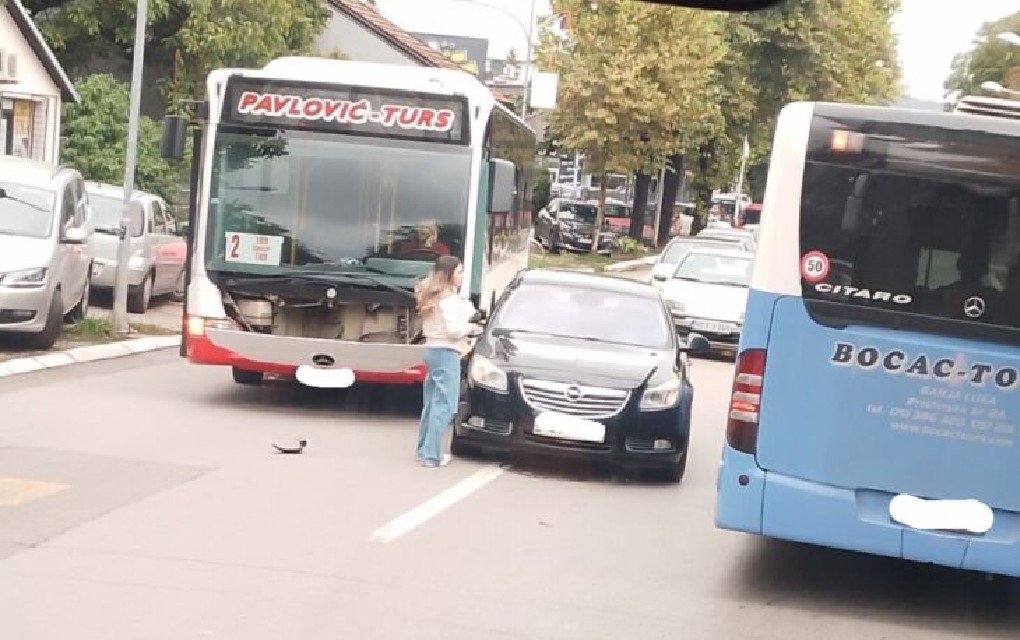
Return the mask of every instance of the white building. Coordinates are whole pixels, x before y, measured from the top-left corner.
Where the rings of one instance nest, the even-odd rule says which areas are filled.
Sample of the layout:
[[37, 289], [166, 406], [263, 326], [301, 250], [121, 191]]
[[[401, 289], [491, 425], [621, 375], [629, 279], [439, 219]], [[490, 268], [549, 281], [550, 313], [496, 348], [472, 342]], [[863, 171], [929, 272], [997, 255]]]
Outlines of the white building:
[[60, 147], [61, 106], [64, 101], [79, 102], [79, 96], [70, 80], [55, 57], [20, 0], [8, 0], [0, 5], [0, 155], [11, 155], [58, 163]]

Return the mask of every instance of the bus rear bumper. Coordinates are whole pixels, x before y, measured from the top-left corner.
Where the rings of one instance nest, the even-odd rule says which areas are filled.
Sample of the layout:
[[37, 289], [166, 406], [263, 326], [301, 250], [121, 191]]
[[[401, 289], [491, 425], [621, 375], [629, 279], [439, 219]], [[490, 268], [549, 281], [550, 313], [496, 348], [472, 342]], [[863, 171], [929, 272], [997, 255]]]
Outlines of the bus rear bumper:
[[718, 478], [716, 514], [717, 528], [754, 533], [769, 537], [981, 572], [1020, 577], [1020, 513], [994, 510], [994, 527], [983, 535], [912, 529], [892, 521], [889, 516], [889, 505], [895, 494], [867, 489], [847, 489], [803, 480], [759, 469], [753, 456], [725, 447]]
[[[312, 355], [328, 355], [335, 359], [335, 368], [352, 368], [357, 382], [393, 384], [414, 384], [423, 382], [427, 370], [423, 362], [423, 348], [416, 345], [384, 345], [350, 344], [339, 341], [332, 341], [251, 334], [238, 338], [232, 334], [244, 333], [239, 331], [208, 329], [201, 335], [189, 335], [187, 339], [187, 359], [194, 364], [229, 366], [248, 371], [254, 371], [286, 377], [294, 377], [298, 367], [303, 364], [313, 365]], [[384, 347], [382, 357], [372, 358], [372, 347]], [[405, 353], [396, 356], [392, 347], [406, 349]], [[352, 351], [355, 357], [344, 357]], [[298, 344], [286, 344], [297, 340]]]

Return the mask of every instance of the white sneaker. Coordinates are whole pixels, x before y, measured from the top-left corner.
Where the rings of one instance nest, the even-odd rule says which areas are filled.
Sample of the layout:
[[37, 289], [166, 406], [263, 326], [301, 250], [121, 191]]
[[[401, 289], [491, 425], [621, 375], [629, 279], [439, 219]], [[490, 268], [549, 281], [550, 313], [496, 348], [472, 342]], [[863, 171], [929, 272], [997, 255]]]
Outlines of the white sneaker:
[[422, 461], [422, 465], [426, 467], [436, 467], [447, 466], [451, 460], [451, 456], [448, 454], [443, 454], [440, 461], [436, 462], [432, 461]]

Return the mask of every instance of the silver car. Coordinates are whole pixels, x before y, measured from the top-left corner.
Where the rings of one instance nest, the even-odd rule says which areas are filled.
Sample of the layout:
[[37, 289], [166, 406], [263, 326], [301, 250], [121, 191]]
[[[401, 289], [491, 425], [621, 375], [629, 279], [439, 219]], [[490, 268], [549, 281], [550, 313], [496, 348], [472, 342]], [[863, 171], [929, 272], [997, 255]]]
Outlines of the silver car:
[[87, 317], [91, 264], [89, 215], [82, 176], [76, 170], [31, 160], [0, 156], [0, 332], [21, 334], [29, 347], [44, 349], [51, 348], [59, 336], [64, 319], [75, 321]]
[[678, 333], [684, 336], [694, 331], [706, 337], [714, 351], [735, 354], [741, 334], [755, 254], [750, 252], [723, 248], [694, 248], [682, 259], [670, 279], [659, 288], [672, 314]]
[[[141, 210], [143, 218], [132, 219], [128, 279], [129, 291], [127, 305], [131, 313], [145, 313], [153, 297], [172, 293], [178, 300], [183, 298], [185, 277], [186, 243], [169, 208], [163, 199], [156, 195], [135, 190], [131, 199]], [[115, 287], [120, 226], [124, 213], [124, 187], [92, 182], [88, 182], [86, 188], [92, 213], [92, 222], [97, 233], [94, 243], [96, 254], [91, 283], [96, 290], [111, 290]]]

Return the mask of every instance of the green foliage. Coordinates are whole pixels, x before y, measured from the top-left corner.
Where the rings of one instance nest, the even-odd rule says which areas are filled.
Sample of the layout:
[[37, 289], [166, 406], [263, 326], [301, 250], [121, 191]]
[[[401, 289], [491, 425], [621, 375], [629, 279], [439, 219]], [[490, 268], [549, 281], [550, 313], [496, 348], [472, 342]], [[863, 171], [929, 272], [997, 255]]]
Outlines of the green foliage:
[[[122, 185], [128, 124], [129, 94], [127, 85], [116, 80], [111, 74], [97, 74], [76, 80], [76, 86], [81, 96], [81, 103], [65, 103], [62, 114], [61, 161], [78, 169], [86, 179]], [[144, 115], [140, 121], [135, 181], [138, 189], [158, 194], [171, 203], [184, 166], [172, 164], [161, 157], [162, 125]]]
[[1009, 89], [1020, 90], [1020, 47], [999, 40], [996, 35], [1007, 32], [1020, 33], [1020, 11], [1001, 19], [983, 24], [977, 34], [972, 49], [959, 53], [953, 59], [951, 73], [943, 85], [948, 92], [958, 91], [962, 95], [979, 95], [986, 93], [979, 86], [986, 81], [997, 82]]
[[532, 195], [532, 211], [537, 212], [546, 207], [550, 201], [551, 195], [551, 180], [548, 171], [542, 171], [536, 180]]
[[[146, 63], [169, 70], [167, 77], [155, 79], [170, 99], [197, 97], [202, 91], [203, 79], [211, 69], [221, 66], [261, 66], [276, 56], [309, 53], [315, 38], [325, 26], [330, 13], [323, 0], [149, 0]], [[90, 64], [106, 59], [129, 64], [132, 56], [136, 0], [24, 0], [61, 63], [72, 73], [87, 69]]]
[[630, 237], [622, 237], [619, 241], [620, 250], [625, 253], [634, 254], [646, 253], [649, 249], [638, 240]]

